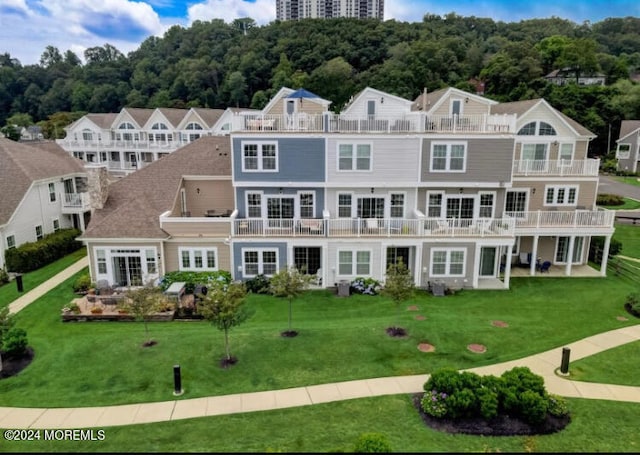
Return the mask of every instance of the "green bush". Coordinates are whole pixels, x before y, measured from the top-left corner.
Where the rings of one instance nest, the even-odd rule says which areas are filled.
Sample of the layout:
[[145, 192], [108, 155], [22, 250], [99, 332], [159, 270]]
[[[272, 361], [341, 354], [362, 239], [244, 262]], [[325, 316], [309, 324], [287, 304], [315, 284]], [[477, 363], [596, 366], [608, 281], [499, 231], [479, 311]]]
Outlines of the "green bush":
[[553, 394], [549, 394], [548, 399], [548, 412], [552, 415], [559, 417], [563, 417], [569, 414], [569, 409], [566, 401], [563, 397]]
[[160, 288], [164, 291], [174, 282], [185, 282], [185, 293], [193, 293], [196, 285], [201, 285], [210, 287], [218, 283], [227, 284], [231, 283], [232, 279], [230, 272], [222, 270], [217, 271], [206, 271], [202, 272], [186, 271], [175, 271], [166, 273], [162, 278], [159, 283]]
[[72, 285], [72, 288], [75, 293], [87, 292], [89, 288], [90, 288], [92, 284], [91, 279], [89, 274], [83, 274], [76, 279]]
[[617, 161], [614, 156], [614, 158], [603, 159], [600, 164], [600, 168], [602, 172], [607, 173], [615, 173], [617, 170]]
[[248, 292], [256, 294], [266, 294], [270, 293], [270, 280], [265, 274], [259, 274], [253, 278], [249, 279], [244, 283], [246, 287]]
[[350, 284], [351, 293], [369, 295], [377, 295], [380, 290], [380, 283], [376, 280], [372, 278], [368, 277], [356, 277]]
[[524, 419], [526, 421], [533, 424], [538, 424], [544, 421], [547, 414], [548, 406], [548, 398], [537, 393], [531, 390], [526, 390], [520, 394], [519, 399], [520, 414]]
[[444, 417], [448, 411], [447, 402], [448, 394], [445, 392], [439, 392], [435, 390], [431, 390], [430, 392], [426, 392], [423, 396], [421, 402], [421, 406], [425, 413], [438, 418]]
[[62, 229], [54, 233], [46, 235], [40, 240], [36, 242], [28, 242], [21, 245], [19, 247], [10, 249], [5, 252], [5, 257], [7, 270], [15, 272], [24, 273], [38, 269], [77, 250], [82, 247], [82, 243], [75, 239], [82, 233], [77, 229]]
[[[592, 237], [590, 244], [589, 255], [589, 261], [596, 262], [600, 262], [602, 254], [604, 247], [605, 237]], [[609, 254], [609, 258], [613, 257], [620, 253], [622, 249], [622, 243], [616, 239], [614, 235], [610, 242]]]
[[19, 357], [23, 355], [26, 351], [28, 344], [26, 331], [20, 328], [11, 328], [4, 337], [3, 342], [3, 351], [7, 357]]
[[613, 194], [607, 194], [603, 193], [597, 195], [596, 204], [600, 206], [619, 206], [624, 204], [624, 198], [621, 196]]
[[6, 270], [1, 268], [0, 269], [0, 286], [9, 283], [9, 276]]
[[379, 433], [363, 433], [358, 438], [354, 446], [354, 453], [388, 453], [392, 452], [390, 444], [386, 436]]

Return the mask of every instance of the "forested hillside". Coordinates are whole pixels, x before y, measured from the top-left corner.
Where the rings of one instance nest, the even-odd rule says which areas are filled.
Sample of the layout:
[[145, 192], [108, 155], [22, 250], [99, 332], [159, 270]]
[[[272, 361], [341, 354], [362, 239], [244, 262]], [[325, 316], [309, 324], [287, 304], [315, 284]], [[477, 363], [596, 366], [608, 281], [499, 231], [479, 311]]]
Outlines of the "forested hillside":
[[[425, 88], [430, 91], [449, 85], [472, 91], [470, 79], [485, 81], [485, 96], [501, 101], [509, 101], [542, 97], [598, 135], [594, 148], [605, 153], [611, 124], [615, 138], [620, 119], [640, 117], [640, 85], [631, 81], [630, 76], [640, 72], [640, 18], [610, 18], [600, 22], [578, 24], [559, 18], [526, 20], [515, 23], [496, 22], [488, 18], [463, 17], [452, 13], [446, 16], [426, 15], [421, 22], [408, 22], [348, 19], [290, 21], [258, 26], [250, 19], [239, 19], [228, 25], [221, 20], [197, 22], [188, 28], [174, 26], [161, 38], [149, 37], [138, 49], [126, 56], [109, 44], [86, 50], [83, 61], [73, 52], [47, 46], [38, 65], [23, 65], [8, 54], [0, 55], [0, 125], [41, 122], [48, 137], [63, 135], [62, 126], [86, 112], [117, 112], [123, 107], [213, 107], [242, 106], [260, 108], [282, 86], [303, 87], [333, 102], [332, 109], [338, 110], [360, 89], [369, 86], [412, 100]], [[584, 73], [604, 73], [608, 79], [606, 87], [557, 86], [547, 83], [543, 76], [558, 68], [569, 68]]]

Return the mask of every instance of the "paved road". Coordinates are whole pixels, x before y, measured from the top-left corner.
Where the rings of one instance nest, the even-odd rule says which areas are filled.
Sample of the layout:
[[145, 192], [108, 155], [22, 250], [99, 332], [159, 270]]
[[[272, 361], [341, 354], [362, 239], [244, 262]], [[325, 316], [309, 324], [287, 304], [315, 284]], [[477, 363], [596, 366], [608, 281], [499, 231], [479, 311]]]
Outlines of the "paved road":
[[[628, 198], [638, 200], [640, 201], [640, 187], [619, 182], [608, 176], [600, 175], [600, 180], [598, 188], [598, 194], [616, 194]], [[624, 217], [625, 216], [640, 217], [640, 209], [630, 211], [628, 210], [623, 211], [623, 210], [616, 211], [616, 215]], [[616, 222], [622, 222], [631, 224], [633, 221], [620, 218]], [[640, 223], [636, 222], [636, 225], [640, 226]]]

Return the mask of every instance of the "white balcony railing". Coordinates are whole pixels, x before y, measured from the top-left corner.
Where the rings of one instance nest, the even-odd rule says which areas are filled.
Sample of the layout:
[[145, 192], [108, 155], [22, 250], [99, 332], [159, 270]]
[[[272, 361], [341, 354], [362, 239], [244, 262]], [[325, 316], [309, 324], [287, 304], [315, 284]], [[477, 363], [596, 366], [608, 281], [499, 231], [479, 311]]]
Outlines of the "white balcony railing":
[[501, 219], [423, 219], [375, 218], [367, 219], [357, 218], [349, 219], [243, 219], [235, 220], [233, 226], [233, 236], [293, 237], [298, 236], [329, 237], [481, 237], [514, 236], [514, 220], [509, 218]]
[[537, 176], [541, 175], [546, 176], [599, 176], [600, 159], [587, 159], [583, 160], [517, 160], [513, 162], [513, 176]]
[[519, 229], [534, 229], [557, 228], [579, 229], [584, 228], [613, 228], [615, 217], [615, 212], [606, 210], [574, 210], [572, 211], [544, 211], [510, 212], [506, 214], [515, 220], [516, 234]]
[[63, 209], [80, 209], [82, 210], [90, 208], [90, 201], [89, 194], [85, 192], [81, 192], [79, 193], [63, 193], [62, 204]]
[[357, 116], [342, 114], [335, 114], [327, 112], [320, 114], [297, 113], [288, 115], [284, 114], [267, 115], [241, 112], [236, 114], [233, 120], [233, 131], [287, 131], [291, 132], [300, 131], [354, 133], [368, 132], [393, 133], [437, 132], [470, 133], [515, 133], [515, 115], [476, 115], [454, 116], [428, 115], [423, 112], [413, 112], [392, 116]]

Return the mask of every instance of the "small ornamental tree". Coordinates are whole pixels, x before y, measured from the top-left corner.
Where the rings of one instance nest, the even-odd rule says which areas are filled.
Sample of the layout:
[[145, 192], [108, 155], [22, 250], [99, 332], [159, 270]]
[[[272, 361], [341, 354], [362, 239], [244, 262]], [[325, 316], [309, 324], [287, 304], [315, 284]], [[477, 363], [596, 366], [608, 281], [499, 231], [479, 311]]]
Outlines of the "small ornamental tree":
[[225, 358], [222, 364], [224, 367], [236, 363], [237, 359], [231, 356], [229, 344], [229, 330], [233, 327], [239, 325], [249, 318], [250, 314], [245, 305], [247, 292], [243, 283], [231, 283], [227, 285], [225, 284], [216, 285], [211, 288], [200, 304], [201, 313], [205, 319], [209, 321], [220, 330], [224, 332], [225, 350]]
[[396, 326], [388, 328], [388, 333], [393, 336], [401, 336], [405, 335], [404, 329], [399, 326], [400, 305], [404, 302], [412, 297], [414, 290], [414, 286], [413, 279], [409, 270], [403, 262], [402, 258], [398, 258], [397, 263], [388, 265], [385, 282], [382, 294], [392, 300], [396, 308]]
[[288, 268], [284, 268], [272, 276], [270, 282], [270, 291], [275, 297], [287, 298], [289, 306], [288, 325], [288, 331], [282, 332], [281, 336], [294, 337], [297, 335], [297, 331], [292, 330], [292, 301], [299, 296], [308, 288], [313, 276], [302, 273], [296, 268], [292, 266]]
[[156, 341], [150, 339], [148, 327], [148, 319], [154, 313], [161, 311], [167, 302], [167, 297], [163, 294], [159, 288], [143, 287], [142, 288], [130, 289], [126, 292], [123, 301], [119, 306], [120, 309], [124, 310], [133, 315], [136, 320], [144, 322], [145, 333], [147, 341], [142, 345], [146, 347], [156, 344]]

